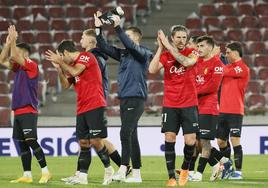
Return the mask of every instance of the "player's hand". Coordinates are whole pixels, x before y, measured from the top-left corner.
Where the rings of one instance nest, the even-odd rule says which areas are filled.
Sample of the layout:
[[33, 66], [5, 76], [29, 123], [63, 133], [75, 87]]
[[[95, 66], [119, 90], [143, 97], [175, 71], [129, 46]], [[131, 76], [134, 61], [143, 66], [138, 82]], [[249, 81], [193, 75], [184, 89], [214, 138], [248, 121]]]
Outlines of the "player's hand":
[[16, 41], [18, 36], [18, 34], [14, 25], [10, 25], [8, 29], [8, 34], [10, 41]]
[[120, 25], [121, 19], [118, 15], [114, 15], [113, 14], [112, 19], [114, 22], [114, 27], [116, 27]]
[[164, 47], [161, 40], [159, 36], [159, 32], [158, 31], [157, 44], [158, 42], [158, 47], [159, 47], [161, 51], [165, 48]]
[[49, 50], [48, 49], [45, 53], [45, 56], [46, 60], [53, 62], [52, 65], [53, 63], [59, 65], [63, 61], [61, 56], [58, 52], [54, 53], [53, 51]]
[[165, 36], [164, 32], [161, 30], [158, 31], [158, 36], [160, 39], [164, 47], [169, 50], [172, 48], [173, 48], [171, 44], [169, 43], [168, 38], [169, 37]]
[[99, 11], [98, 11], [94, 14], [94, 18], [95, 22], [94, 20], [95, 26], [96, 27], [101, 27], [103, 24], [100, 19], [99, 17], [103, 14]]

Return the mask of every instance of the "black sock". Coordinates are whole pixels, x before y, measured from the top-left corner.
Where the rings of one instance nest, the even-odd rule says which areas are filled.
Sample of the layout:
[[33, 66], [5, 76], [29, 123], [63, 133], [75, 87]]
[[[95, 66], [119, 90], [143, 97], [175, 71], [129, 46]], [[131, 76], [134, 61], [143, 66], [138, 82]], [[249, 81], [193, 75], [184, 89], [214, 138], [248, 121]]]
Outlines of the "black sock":
[[175, 151], [175, 142], [165, 142], [165, 152], [166, 166], [168, 171], [169, 179], [174, 178], [175, 180], [175, 160], [176, 156]]
[[90, 165], [91, 163], [91, 148], [83, 147], [81, 147], [80, 154], [78, 160], [79, 165], [78, 166], [80, 167], [79, 171], [83, 173], [87, 173]]
[[201, 173], [202, 175], [204, 171], [207, 163], [208, 162], [208, 158], [200, 157], [199, 160], [197, 171]]
[[199, 156], [193, 156], [190, 162], [189, 171], [194, 171], [195, 169], [195, 163], [198, 157]]
[[210, 153], [211, 157], [217, 158], [215, 159], [218, 161], [220, 161], [223, 156], [223, 154], [215, 148], [213, 148], [215, 147], [211, 148], [211, 155]]
[[119, 168], [121, 164], [121, 157], [116, 149], [113, 153], [109, 154], [109, 156], [115, 164], [116, 164]]
[[79, 152], [77, 163], [77, 171], [80, 171], [80, 165], [79, 161], [81, 154], [80, 156], [81, 152]]
[[243, 154], [242, 146], [240, 145], [233, 147], [234, 153], [234, 159], [236, 170], [241, 171], [242, 168]]
[[190, 145], [185, 144], [184, 149], [184, 160], [181, 167], [183, 170], [188, 170], [189, 168], [190, 162], [192, 158], [194, 151], [195, 145], [190, 146]]
[[227, 146], [223, 148], [220, 148], [220, 150], [224, 157], [229, 158], [230, 160], [231, 156], [231, 149], [229, 141], [227, 142]]
[[27, 140], [26, 142], [31, 149], [33, 150], [33, 154], [34, 154], [41, 168], [43, 168], [47, 166], [45, 156], [41, 147], [37, 141], [38, 140]]
[[21, 155], [21, 159], [23, 167], [23, 170], [26, 171], [31, 171], [31, 165], [32, 155], [30, 149], [28, 145], [25, 141], [20, 141], [18, 142], [19, 144]]
[[110, 165], [110, 160], [107, 148], [104, 146], [101, 150], [97, 152], [97, 153], [103, 164], [105, 168], [109, 167]]
[[208, 162], [211, 167], [215, 166], [218, 162], [217, 159], [213, 156], [215, 155], [211, 153], [209, 158], [208, 161]]

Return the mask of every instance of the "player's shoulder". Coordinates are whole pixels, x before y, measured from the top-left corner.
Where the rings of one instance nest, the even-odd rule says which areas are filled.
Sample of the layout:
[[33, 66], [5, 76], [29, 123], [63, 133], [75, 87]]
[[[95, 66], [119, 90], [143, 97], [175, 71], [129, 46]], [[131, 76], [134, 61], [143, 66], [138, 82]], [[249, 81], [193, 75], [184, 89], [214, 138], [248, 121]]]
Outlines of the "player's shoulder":
[[92, 59], [93, 55], [91, 52], [80, 52], [80, 53], [77, 59], [79, 62], [83, 62], [87, 63], [88, 62]]

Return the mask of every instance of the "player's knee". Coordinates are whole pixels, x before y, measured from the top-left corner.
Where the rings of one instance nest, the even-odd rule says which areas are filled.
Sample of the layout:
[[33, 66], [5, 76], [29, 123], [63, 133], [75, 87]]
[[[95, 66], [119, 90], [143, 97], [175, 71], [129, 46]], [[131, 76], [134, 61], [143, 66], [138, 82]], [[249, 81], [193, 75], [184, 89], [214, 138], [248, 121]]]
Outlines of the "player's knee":
[[82, 149], [83, 146], [83, 148], [87, 148], [91, 146], [90, 145], [89, 140], [81, 139], [83, 140], [79, 140], [79, 145]]
[[121, 129], [120, 134], [121, 141], [126, 140], [130, 140], [131, 132], [129, 130], [125, 129]]
[[194, 133], [190, 133], [192, 134], [185, 134], [184, 136], [184, 140], [185, 144], [190, 146], [195, 145], [196, 141], [196, 134]]
[[231, 137], [230, 139], [233, 146], [234, 147], [240, 145], [240, 137]]
[[217, 139], [217, 143], [220, 148], [225, 148], [227, 145], [227, 141], [221, 139]]
[[176, 134], [171, 132], [166, 132], [165, 135], [165, 141], [168, 142], [176, 142]]

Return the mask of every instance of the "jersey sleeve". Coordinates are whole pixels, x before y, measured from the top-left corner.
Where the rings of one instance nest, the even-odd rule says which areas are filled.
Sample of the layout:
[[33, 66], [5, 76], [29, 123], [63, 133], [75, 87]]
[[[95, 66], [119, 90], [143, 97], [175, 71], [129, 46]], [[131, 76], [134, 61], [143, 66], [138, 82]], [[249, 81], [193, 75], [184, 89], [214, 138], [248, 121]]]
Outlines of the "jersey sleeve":
[[243, 65], [239, 64], [241, 65], [231, 66], [232, 65], [228, 66], [225, 66], [224, 72], [224, 76], [226, 77], [230, 77], [239, 78], [246, 77], [248, 73], [248, 69], [245, 65], [241, 64]]
[[79, 56], [77, 62], [76, 60], [76, 64], [82, 64], [86, 66], [86, 68], [88, 68], [92, 62], [96, 61], [96, 60], [92, 54], [88, 53], [84, 53]]
[[38, 67], [37, 63], [34, 62], [30, 60], [25, 60], [25, 63], [23, 67], [22, 65], [22, 69], [26, 71], [28, 76], [30, 77], [28, 78], [33, 78], [37, 76], [38, 74]]

